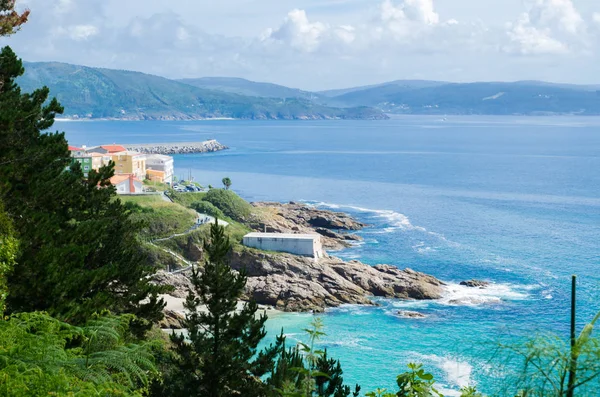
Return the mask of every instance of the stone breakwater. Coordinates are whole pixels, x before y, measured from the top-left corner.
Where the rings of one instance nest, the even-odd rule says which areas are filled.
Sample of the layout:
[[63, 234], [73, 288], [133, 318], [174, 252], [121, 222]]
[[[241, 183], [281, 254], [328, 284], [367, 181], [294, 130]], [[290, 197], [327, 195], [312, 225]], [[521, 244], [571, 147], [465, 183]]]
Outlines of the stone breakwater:
[[137, 144], [123, 145], [128, 150], [148, 154], [162, 154], [166, 155], [179, 154], [189, 154], [213, 152], [229, 149], [228, 147], [215, 140], [208, 140], [201, 142], [192, 142], [170, 143]]

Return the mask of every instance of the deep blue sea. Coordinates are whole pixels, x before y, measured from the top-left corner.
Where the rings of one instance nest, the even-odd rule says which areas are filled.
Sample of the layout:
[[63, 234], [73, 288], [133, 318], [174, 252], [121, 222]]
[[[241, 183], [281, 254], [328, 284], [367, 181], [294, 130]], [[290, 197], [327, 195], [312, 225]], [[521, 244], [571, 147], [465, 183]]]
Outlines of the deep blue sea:
[[[568, 339], [570, 274], [579, 275], [578, 318], [580, 329], [600, 307], [600, 118], [554, 117], [449, 117], [444, 121], [436, 117], [402, 117], [384, 121], [329, 121], [57, 122], [56, 127], [65, 131], [71, 144], [134, 143], [197, 141], [214, 138], [232, 149], [213, 154], [175, 156], [177, 175], [186, 178], [191, 173], [199, 183], [218, 185], [225, 175], [233, 180], [233, 189], [248, 200], [303, 201], [327, 208], [349, 212], [371, 226], [359, 233], [365, 241], [356, 247], [332, 254], [345, 259], [357, 259], [370, 264], [386, 263], [430, 273], [450, 284], [446, 298], [436, 302], [380, 301], [380, 307], [349, 306], [328, 310], [323, 316], [327, 335], [321, 342], [331, 355], [341, 359], [347, 383], [361, 383], [365, 392], [381, 386], [393, 389], [396, 375], [411, 361], [421, 362], [437, 376], [440, 388], [450, 393], [461, 385], [474, 384], [491, 393], [506, 385], [509, 369], [499, 364], [503, 355], [499, 342], [512, 342], [550, 331]], [[302, 331], [313, 318], [308, 314], [287, 314], [274, 317], [268, 323], [269, 337], [273, 337], [283, 328], [292, 340], [306, 340]], [[495, 283], [484, 291], [457, 286], [460, 281], [475, 278]], [[395, 312], [405, 309], [423, 311], [429, 318], [419, 320], [400, 318]]]

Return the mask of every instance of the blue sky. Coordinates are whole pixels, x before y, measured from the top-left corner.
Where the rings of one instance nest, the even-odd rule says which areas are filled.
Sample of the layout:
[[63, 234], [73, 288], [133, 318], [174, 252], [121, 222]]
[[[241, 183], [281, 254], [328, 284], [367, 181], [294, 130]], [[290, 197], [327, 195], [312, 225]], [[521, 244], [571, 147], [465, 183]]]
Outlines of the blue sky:
[[209, 0], [20, 0], [18, 6], [31, 8], [31, 20], [18, 34], [2, 41], [12, 46], [26, 61], [57, 61], [103, 67], [137, 70], [169, 77], [233, 76], [315, 90], [369, 84], [398, 79], [425, 79], [455, 81], [509, 81], [529, 79], [576, 83], [600, 83], [597, 66], [600, 60], [600, 2], [594, 0]]

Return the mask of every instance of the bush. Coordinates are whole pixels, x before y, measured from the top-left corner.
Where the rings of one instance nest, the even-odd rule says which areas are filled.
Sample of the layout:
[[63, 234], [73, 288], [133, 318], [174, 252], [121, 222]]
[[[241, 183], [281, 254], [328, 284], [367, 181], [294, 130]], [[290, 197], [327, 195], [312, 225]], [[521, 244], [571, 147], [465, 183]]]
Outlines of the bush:
[[219, 189], [213, 189], [204, 195], [204, 201], [209, 202], [219, 209], [227, 216], [236, 221], [243, 221], [251, 215], [252, 206], [233, 192], [229, 190]]
[[225, 215], [222, 211], [210, 202], [206, 201], [199, 201], [191, 204], [191, 207], [199, 213], [206, 214], [219, 219], [223, 219]]

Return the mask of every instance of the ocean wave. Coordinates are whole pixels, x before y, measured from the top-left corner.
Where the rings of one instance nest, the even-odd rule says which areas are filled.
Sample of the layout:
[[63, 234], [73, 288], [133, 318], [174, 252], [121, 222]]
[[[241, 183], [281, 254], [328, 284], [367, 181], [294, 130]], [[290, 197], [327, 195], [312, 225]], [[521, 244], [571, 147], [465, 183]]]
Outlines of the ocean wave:
[[529, 295], [526, 291], [530, 290], [536, 286], [517, 286], [510, 284], [491, 284], [484, 288], [477, 288], [469, 287], [457, 284], [450, 284], [446, 286], [445, 294], [438, 302], [441, 304], [451, 306], [470, 306], [491, 305], [500, 304], [506, 301], [512, 301], [528, 299]]
[[[436, 366], [444, 373], [444, 379], [450, 388], [458, 388], [470, 385], [473, 385], [472, 377], [473, 371], [473, 366], [465, 360], [454, 356], [440, 356], [433, 354], [428, 354], [428, 355], [416, 353], [417, 362], [418, 361]], [[446, 395], [454, 395], [452, 394], [443, 394]]]
[[369, 215], [383, 220], [384, 226], [381, 230], [384, 232], [392, 232], [400, 229], [403, 230], [418, 230], [424, 232], [428, 232], [425, 228], [413, 225], [407, 216], [398, 212], [391, 210], [376, 210], [357, 206], [337, 204], [324, 202], [315, 202], [307, 201], [306, 203], [315, 207], [322, 207], [332, 209], [347, 209], [367, 214]]

